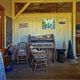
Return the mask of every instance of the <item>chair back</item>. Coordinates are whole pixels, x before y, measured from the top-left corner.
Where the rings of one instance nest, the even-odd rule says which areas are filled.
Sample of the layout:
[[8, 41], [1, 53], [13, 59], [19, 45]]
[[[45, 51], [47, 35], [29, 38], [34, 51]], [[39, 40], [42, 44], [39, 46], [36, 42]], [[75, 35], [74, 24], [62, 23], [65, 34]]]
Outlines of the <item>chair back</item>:
[[22, 42], [18, 43], [18, 49], [27, 49], [27, 43], [25, 42]]

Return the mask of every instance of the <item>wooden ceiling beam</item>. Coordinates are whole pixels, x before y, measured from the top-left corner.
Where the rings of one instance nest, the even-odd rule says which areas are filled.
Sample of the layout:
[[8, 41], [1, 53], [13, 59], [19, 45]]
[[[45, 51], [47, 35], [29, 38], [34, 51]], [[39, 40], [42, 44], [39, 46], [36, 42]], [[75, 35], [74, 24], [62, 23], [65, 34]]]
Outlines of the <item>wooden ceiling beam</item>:
[[63, 3], [67, 3], [75, 1], [73, 0], [46, 0], [47, 3], [61, 3], [59, 2]]
[[[73, 0], [14, 0], [14, 3], [24, 3], [28, 2], [33, 3], [53, 3], [66, 2], [72, 2], [76, 0]], [[76, 1], [80, 1], [80, 0], [78, 0]]]
[[35, 3], [45, 3], [45, 0], [14, 0], [14, 3], [28, 3], [26, 2]]
[[22, 9], [18, 12], [14, 18], [14, 19], [18, 17], [26, 8], [31, 4], [29, 2], [25, 4]]

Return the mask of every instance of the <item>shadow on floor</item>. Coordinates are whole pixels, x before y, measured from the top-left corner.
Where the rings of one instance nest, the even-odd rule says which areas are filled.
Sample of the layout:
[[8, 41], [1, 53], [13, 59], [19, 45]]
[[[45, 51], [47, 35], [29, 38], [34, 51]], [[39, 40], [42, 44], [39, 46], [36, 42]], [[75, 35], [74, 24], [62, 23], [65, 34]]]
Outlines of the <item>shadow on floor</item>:
[[[30, 65], [28, 64], [16, 64], [13, 66], [13, 70], [10, 72], [5, 73], [7, 74], [7, 79], [10, 80], [39, 80], [37, 79], [42, 80], [51, 80], [49, 79], [56, 80], [80, 80], [80, 62], [77, 64], [74, 65], [72, 64], [67, 63], [69, 62], [61, 63], [55, 62], [57, 63], [48, 63], [48, 67], [47, 71], [42, 70], [44, 71], [39, 71], [33, 72], [33, 71]], [[78, 61], [80, 61], [79, 59]]]

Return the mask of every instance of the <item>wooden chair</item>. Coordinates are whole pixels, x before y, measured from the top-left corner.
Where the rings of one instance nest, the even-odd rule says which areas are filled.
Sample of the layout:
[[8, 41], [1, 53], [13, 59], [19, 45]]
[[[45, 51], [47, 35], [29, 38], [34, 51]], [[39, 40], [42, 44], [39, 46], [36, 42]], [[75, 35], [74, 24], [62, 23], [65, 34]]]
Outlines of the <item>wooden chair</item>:
[[18, 47], [17, 52], [17, 63], [21, 63], [25, 61], [27, 62], [27, 43], [25, 42], [20, 42], [19, 44], [18, 42], [17, 49]]
[[48, 60], [47, 55], [45, 51], [39, 51], [36, 49], [31, 48], [30, 51], [33, 57], [32, 58], [32, 62], [31, 62], [33, 69], [34, 72], [38, 70], [45, 70], [43, 69], [47, 70], [47, 64]]

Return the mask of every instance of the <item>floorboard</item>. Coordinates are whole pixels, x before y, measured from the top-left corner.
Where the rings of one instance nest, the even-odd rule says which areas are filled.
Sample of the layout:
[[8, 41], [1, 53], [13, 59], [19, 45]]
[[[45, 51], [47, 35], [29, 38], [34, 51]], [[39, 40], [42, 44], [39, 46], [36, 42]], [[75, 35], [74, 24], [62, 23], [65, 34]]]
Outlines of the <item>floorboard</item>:
[[63, 63], [57, 63], [59, 62], [54, 63], [50, 63], [49, 62], [47, 71], [39, 71], [33, 72], [31, 67], [29, 66], [31, 65], [23, 64], [16, 64], [13, 66], [13, 70], [12, 71], [7, 73], [7, 78], [10, 80], [80, 80], [80, 63], [80, 59], [78, 59], [79, 64], [78, 62], [78, 64], [71, 64], [67, 62]]

